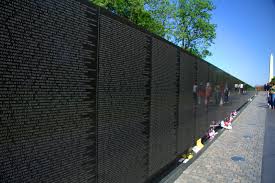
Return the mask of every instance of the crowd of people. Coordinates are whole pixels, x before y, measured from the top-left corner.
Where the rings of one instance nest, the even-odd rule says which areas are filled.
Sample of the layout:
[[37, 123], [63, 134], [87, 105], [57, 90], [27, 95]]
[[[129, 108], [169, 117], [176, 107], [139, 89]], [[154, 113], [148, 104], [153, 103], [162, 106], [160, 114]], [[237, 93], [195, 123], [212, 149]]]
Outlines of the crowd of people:
[[212, 88], [210, 82], [207, 82], [205, 87], [201, 81], [199, 85], [197, 85], [196, 81], [193, 86], [193, 96], [195, 103], [196, 104], [200, 104], [205, 103], [203, 104], [208, 105], [212, 97], [214, 98], [214, 102], [218, 105], [222, 102], [221, 101], [225, 103], [228, 102], [229, 96], [229, 89], [226, 84], [225, 88], [224, 86], [216, 85]]
[[275, 107], [275, 83], [273, 82], [269, 82], [271, 83], [268, 83], [264, 85], [264, 89], [267, 93], [267, 100], [269, 108], [273, 109], [274, 111]]
[[[197, 104], [205, 104], [206, 106], [210, 103], [212, 102], [213, 104], [220, 105], [224, 104], [229, 102], [230, 90], [230, 89], [227, 84], [228, 83], [222, 84], [216, 84], [213, 86], [212, 87], [210, 82], [206, 82], [205, 86], [201, 81], [198, 85], [196, 81], [193, 86], [193, 95], [194, 103]], [[246, 92], [244, 88], [244, 84], [236, 84], [234, 85], [235, 89], [235, 92], [240, 94], [244, 94]]]

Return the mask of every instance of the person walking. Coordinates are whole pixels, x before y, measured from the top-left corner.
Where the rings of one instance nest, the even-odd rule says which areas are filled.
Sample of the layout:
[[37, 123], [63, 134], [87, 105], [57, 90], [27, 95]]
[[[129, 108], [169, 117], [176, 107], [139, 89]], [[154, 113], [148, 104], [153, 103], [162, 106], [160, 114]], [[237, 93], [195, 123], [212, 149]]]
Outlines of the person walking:
[[272, 83], [272, 87], [270, 88], [271, 102], [271, 107], [274, 111], [275, 107], [275, 83]]

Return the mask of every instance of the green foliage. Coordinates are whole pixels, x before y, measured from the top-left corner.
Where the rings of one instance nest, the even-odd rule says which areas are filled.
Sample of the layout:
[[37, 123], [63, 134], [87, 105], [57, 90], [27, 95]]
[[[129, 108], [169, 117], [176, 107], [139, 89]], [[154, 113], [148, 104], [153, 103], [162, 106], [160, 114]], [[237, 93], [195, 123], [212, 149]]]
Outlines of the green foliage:
[[179, 0], [177, 15], [177, 24], [175, 34], [176, 42], [180, 44], [183, 48], [202, 58], [212, 54], [207, 49], [213, 42], [216, 37], [215, 28], [216, 30], [216, 25], [211, 23], [211, 16], [210, 12], [216, 9], [211, 0]]
[[175, 8], [176, 10], [176, 5], [169, 0], [145, 0], [145, 4], [146, 10], [150, 13], [151, 17], [163, 27], [162, 34], [161, 36], [164, 37], [169, 40], [172, 41], [173, 33], [174, 28], [175, 30], [175, 23], [176, 13]]
[[161, 23], [157, 21], [152, 18], [150, 13], [143, 8], [145, 4], [144, 0], [90, 0], [90, 2], [91, 2], [102, 7], [106, 8], [111, 11], [119, 15], [128, 19], [134, 23], [146, 29], [159, 35], [160, 36], [164, 36], [164, 28], [161, 24]]
[[93, 3], [106, 8], [115, 13], [128, 19], [134, 23], [180, 46], [191, 53], [203, 58], [211, 54], [208, 49], [211, 45], [216, 36], [215, 30], [217, 25], [211, 23], [211, 13], [215, 8], [211, 0], [89, 0]]

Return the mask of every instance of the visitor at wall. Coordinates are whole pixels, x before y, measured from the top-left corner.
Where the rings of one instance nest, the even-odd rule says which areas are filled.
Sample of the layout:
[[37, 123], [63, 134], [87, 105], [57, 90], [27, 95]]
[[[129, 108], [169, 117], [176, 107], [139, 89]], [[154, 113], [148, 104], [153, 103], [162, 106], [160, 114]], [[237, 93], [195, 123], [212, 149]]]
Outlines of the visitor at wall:
[[270, 91], [271, 99], [271, 107], [274, 111], [275, 107], [275, 83], [272, 83], [272, 85], [269, 91]]
[[271, 108], [271, 97], [270, 90], [271, 86], [268, 82], [266, 85], [266, 90], [267, 100], [269, 108]]

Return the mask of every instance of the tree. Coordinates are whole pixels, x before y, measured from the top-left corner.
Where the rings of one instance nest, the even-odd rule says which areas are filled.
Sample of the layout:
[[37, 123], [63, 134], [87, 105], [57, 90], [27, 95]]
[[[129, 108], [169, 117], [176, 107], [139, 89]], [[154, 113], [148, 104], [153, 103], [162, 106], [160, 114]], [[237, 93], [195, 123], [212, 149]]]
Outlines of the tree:
[[211, 18], [211, 13], [215, 8], [211, 0], [179, 0], [177, 8], [177, 15], [176, 20], [177, 24], [175, 34], [175, 42], [181, 46], [186, 50], [202, 58], [212, 55], [208, 49], [213, 42], [216, 37], [216, 25], [210, 22]]
[[136, 24], [182, 47], [186, 50], [202, 58], [212, 54], [206, 49], [208, 49], [213, 42], [216, 36], [215, 30], [217, 25], [211, 23], [211, 11], [215, 8], [211, 0], [89, 0], [93, 3], [106, 8], [114, 13], [124, 17]]
[[164, 36], [164, 28], [162, 24], [158, 21], [152, 18], [151, 14], [143, 8], [145, 3], [144, 0], [90, 0], [90, 2], [91, 2], [102, 7], [106, 8], [114, 13], [119, 15], [128, 19], [134, 23], [150, 31], [159, 35], [160, 36]]
[[275, 75], [271, 80], [270, 82], [271, 84], [275, 84]]
[[157, 22], [161, 24], [163, 28], [164, 28], [162, 37], [163, 37], [171, 41], [173, 41], [171, 39], [173, 36], [173, 31], [175, 28], [175, 22], [176, 14], [174, 10], [176, 9], [176, 4], [169, 0], [145, 0], [145, 6], [146, 10], [150, 13], [151, 17]]

